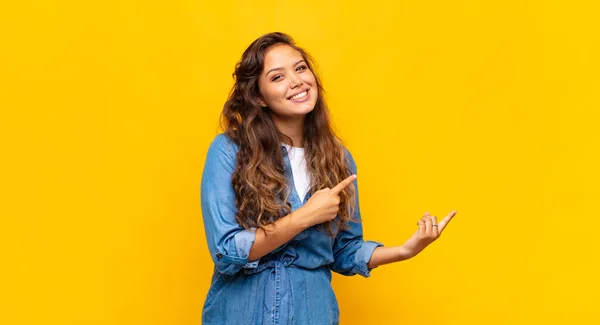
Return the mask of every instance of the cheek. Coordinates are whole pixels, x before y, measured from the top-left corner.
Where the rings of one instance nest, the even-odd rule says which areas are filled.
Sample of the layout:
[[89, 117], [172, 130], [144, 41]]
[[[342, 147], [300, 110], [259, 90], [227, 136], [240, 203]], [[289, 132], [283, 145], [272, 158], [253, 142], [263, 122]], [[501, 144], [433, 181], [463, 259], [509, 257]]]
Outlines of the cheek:
[[274, 95], [277, 92], [275, 87], [270, 83], [265, 82], [263, 83], [259, 83], [259, 91], [265, 100], [270, 100]]
[[305, 81], [310, 83], [314, 86], [316, 86], [316, 80], [314, 74], [310, 70], [309, 73], [306, 73], [306, 77]]
[[267, 87], [266, 91], [267, 92], [263, 95], [270, 100], [277, 101], [281, 100], [286, 94], [286, 88], [284, 84], [285, 83], [278, 83], [276, 84], [272, 84]]
[[285, 86], [280, 85], [280, 83], [275, 84], [271, 84], [261, 88], [261, 94], [267, 106], [271, 107], [272, 109], [281, 106], [286, 100], [285, 95], [286, 97], [286, 90]]

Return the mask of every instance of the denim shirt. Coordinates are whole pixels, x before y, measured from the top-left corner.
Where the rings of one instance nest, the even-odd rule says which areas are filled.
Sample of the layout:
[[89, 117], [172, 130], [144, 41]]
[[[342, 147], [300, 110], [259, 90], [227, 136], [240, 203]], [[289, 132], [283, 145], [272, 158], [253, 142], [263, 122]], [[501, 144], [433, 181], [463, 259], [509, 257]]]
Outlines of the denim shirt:
[[[370, 275], [367, 265], [375, 248], [383, 244], [362, 240], [362, 222], [349, 222], [346, 230], [339, 230], [334, 238], [315, 226], [303, 231], [279, 248], [255, 261], [248, 261], [249, 252], [256, 235], [254, 230], [247, 230], [240, 226], [236, 220], [235, 194], [231, 181], [236, 164], [237, 145], [225, 134], [220, 134], [214, 139], [209, 148], [203, 172], [201, 186], [201, 205], [208, 247], [214, 263], [214, 269], [211, 284], [203, 307], [202, 320], [203, 325], [217, 325], [230, 324], [241, 325], [278, 324], [327, 325], [339, 323], [339, 313], [337, 301], [331, 286], [331, 271], [346, 275], [358, 274], [365, 277]], [[285, 173], [290, 191], [288, 201], [294, 211], [304, 204], [312, 194], [307, 194], [303, 201], [299, 198], [294, 186], [290, 163], [286, 148], [282, 146]], [[356, 174], [356, 166], [350, 152], [346, 151], [351, 172]], [[360, 210], [358, 204], [358, 189], [356, 188], [356, 205], [354, 219], [360, 219]]]

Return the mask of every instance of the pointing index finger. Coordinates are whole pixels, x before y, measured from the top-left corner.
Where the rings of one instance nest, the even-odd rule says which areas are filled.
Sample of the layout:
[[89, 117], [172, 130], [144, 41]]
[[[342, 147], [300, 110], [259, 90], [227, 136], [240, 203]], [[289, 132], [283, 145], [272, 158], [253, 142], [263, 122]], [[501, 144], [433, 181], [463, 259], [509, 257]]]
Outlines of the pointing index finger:
[[352, 175], [342, 181], [333, 188], [331, 190], [331, 194], [337, 194], [354, 181], [357, 177], [356, 175]]
[[458, 211], [454, 210], [442, 220], [439, 224], [438, 231], [441, 233], [448, 224], [457, 213], [457, 212]]

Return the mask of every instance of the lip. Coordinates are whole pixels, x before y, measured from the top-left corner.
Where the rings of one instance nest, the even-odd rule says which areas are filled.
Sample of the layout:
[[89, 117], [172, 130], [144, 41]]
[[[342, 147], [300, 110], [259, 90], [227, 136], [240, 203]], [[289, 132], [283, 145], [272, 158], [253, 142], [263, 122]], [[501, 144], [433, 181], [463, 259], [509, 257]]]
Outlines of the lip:
[[[310, 97], [310, 88], [308, 88], [297, 92], [294, 94], [288, 97], [287, 99], [293, 102], [303, 102], [309, 99]], [[291, 99], [293, 97], [305, 91], [307, 92], [307, 95], [299, 99], [295, 100]]]

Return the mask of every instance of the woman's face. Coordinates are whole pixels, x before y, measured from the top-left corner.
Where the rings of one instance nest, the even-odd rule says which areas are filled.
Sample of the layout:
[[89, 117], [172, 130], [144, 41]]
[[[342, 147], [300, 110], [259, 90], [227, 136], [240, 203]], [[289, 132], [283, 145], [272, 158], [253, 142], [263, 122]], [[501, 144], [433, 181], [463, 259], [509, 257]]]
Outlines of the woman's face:
[[261, 105], [269, 107], [271, 113], [275, 119], [282, 120], [288, 120], [298, 118], [302, 118], [314, 109], [317, 100], [318, 94], [317, 86], [315, 77], [302, 56], [299, 52], [288, 45], [275, 45], [266, 50], [264, 60], [263, 70], [258, 80], [260, 93], [262, 97], [260, 99]]

